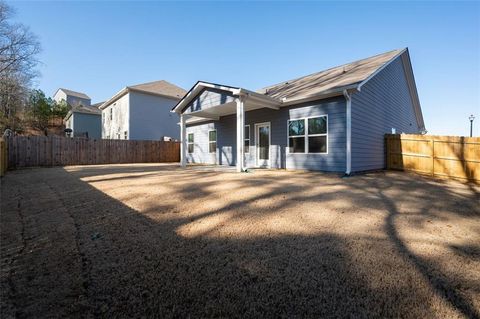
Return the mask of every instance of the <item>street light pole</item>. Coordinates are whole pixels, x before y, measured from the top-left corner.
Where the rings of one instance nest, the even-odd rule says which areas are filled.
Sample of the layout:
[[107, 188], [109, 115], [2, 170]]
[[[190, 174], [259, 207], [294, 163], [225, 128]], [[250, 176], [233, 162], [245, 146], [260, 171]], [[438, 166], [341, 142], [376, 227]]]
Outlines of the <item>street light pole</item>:
[[469, 116], [470, 124], [470, 137], [474, 136], [473, 135], [473, 121], [475, 118], [475, 117], [473, 114]]

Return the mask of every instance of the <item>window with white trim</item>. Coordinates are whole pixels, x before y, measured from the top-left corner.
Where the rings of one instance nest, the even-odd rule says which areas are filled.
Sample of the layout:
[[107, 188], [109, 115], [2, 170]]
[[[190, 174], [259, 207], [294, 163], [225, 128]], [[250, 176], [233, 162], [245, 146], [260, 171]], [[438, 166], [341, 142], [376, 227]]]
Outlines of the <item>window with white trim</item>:
[[250, 125], [246, 125], [244, 131], [244, 153], [249, 153], [250, 145]]
[[209, 133], [209, 153], [214, 153], [216, 152], [217, 144], [217, 131], [215, 130], [210, 130]]
[[110, 110], [110, 120], [114, 119], [113, 118], [113, 107], [111, 107]]
[[194, 135], [193, 133], [189, 133], [188, 136], [187, 143], [188, 141], [187, 145], [188, 153], [193, 153], [194, 151]]
[[323, 116], [291, 120], [288, 121], [288, 149], [289, 153], [318, 153], [323, 154], [328, 153], [328, 122], [327, 115]]

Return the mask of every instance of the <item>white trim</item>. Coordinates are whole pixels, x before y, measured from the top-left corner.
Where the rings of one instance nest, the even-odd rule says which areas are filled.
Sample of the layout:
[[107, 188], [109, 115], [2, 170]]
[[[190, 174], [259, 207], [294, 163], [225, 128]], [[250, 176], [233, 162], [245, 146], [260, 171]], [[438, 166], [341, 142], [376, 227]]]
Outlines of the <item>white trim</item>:
[[346, 169], [345, 174], [350, 176], [351, 172], [351, 157], [352, 159], [351, 152], [351, 96], [346, 89], [344, 92], [344, 96], [346, 100]]
[[194, 97], [204, 88], [212, 88], [231, 92], [233, 95], [238, 88], [229, 87], [206, 82], [198, 81], [193, 87], [177, 104], [171, 111], [172, 112], [181, 113], [181, 110], [192, 100], [190, 99]]
[[[187, 153], [189, 154], [193, 154], [195, 151], [195, 136], [194, 132], [192, 132], [187, 134], [187, 144], [186, 142], [187, 148]], [[194, 141], [190, 142], [188, 137], [190, 136], [188, 135], [192, 135], [193, 139], [193, 140]], [[193, 145], [193, 149], [191, 153], [189, 150], [189, 145]]]
[[[217, 136], [218, 132], [217, 134], [217, 129], [209, 129], [208, 132], [208, 144], [209, 148], [208, 153], [211, 154], [215, 154], [217, 151], [217, 138], [218, 138]], [[216, 132], [215, 137], [215, 141], [210, 141], [210, 132], [212, 132], [214, 131]], [[215, 151], [213, 152], [210, 151], [210, 145], [211, 143], [215, 143]]]
[[267, 126], [268, 126], [269, 130], [269, 147], [268, 151], [269, 156], [268, 157], [267, 168], [271, 168], [271, 122], [263, 122], [261, 123], [255, 123], [254, 126], [255, 133], [254, 131], [255, 137], [255, 166], [257, 167], [261, 167], [259, 164], [259, 153], [258, 149], [259, 145], [258, 127]]
[[241, 88], [230, 87], [206, 82], [198, 81], [194, 86], [177, 104], [171, 111], [172, 112], [181, 113], [181, 110], [191, 102], [204, 88], [208, 88], [220, 90], [230, 92], [235, 97], [247, 97], [255, 102], [260, 103], [263, 107], [270, 108], [278, 110], [282, 102], [269, 96], [252, 91]]
[[[286, 154], [296, 155], [297, 154], [301, 154], [324, 155], [329, 155], [329, 123], [328, 114], [320, 114], [322, 115], [317, 115], [305, 117], [297, 118], [287, 119], [287, 141]], [[319, 117], [326, 117], [326, 133], [318, 134], [308, 134], [308, 120], [312, 118], [317, 118]], [[326, 152], [309, 152], [308, 148], [309, 146], [308, 137], [314, 137], [316, 136], [326, 136]], [[290, 153], [289, 150], [289, 137], [304, 137], [305, 148], [304, 152], [300, 152]], [[289, 133], [289, 122], [298, 120], [304, 120], [305, 130], [304, 135], [300, 135], [290, 136]]]
[[409, 91], [417, 122], [418, 127], [422, 130], [425, 130], [425, 125], [422, 112], [417, 89], [414, 77], [413, 68], [411, 64], [410, 58], [408, 50], [406, 55], [402, 55], [402, 64], [405, 75], [409, 89]]
[[236, 125], [236, 152], [237, 150], [236, 159], [236, 166], [237, 172], [242, 172], [245, 166], [244, 143], [244, 136], [245, 116], [245, 112], [244, 105], [245, 97], [241, 96], [236, 99], [236, 120], [237, 118]]
[[[250, 126], [248, 123], [246, 126], [245, 124], [244, 133], [244, 144], [245, 146], [245, 141], [248, 140], [249, 141], [248, 146], [248, 148], [249, 149], [244, 149], [244, 152], [247, 153], [247, 150], [248, 150], [248, 153], [250, 153], [251, 139], [251, 133]], [[248, 126], [249, 138], [247, 139], [245, 137], [245, 130]]]
[[186, 142], [187, 131], [186, 118], [187, 116], [182, 114], [181, 116], [180, 114], [180, 166], [185, 167], [187, 164], [187, 140]]
[[348, 90], [357, 88], [356, 84], [352, 85], [350, 85], [342, 87], [323, 91], [309, 95], [304, 96], [300, 97], [296, 97], [295, 99], [288, 99], [284, 98], [282, 101], [282, 107], [286, 106], [295, 105], [301, 103], [326, 99], [331, 97], [340, 96], [342, 95], [342, 90], [344, 89], [348, 89]]
[[357, 90], [360, 91], [361, 91], [361, 87], [385, 68], [392, 63], [395, 59], [403, 54], [407, 49], [405, 48], [402, 50], [396, 55], [388, 61], [386, 62], [379, 68], [364, 80], [357, 86]]

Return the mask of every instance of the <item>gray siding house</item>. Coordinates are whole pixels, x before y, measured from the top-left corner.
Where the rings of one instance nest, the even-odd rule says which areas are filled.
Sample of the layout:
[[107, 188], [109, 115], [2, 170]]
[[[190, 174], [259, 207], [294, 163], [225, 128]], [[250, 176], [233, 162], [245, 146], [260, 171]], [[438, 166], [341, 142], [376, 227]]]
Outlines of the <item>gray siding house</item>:
[[425, 128], [408, 50], [407, 48], [388, 52], [254, 91], [242, 88], [199, 81], [190, 90], [171, 110], [180, 116], [181, 137], [181, 164], [196, 163], [227, 165], [235, 165], [238, 172], [250, 167], [261, 167], [326, 171], [350, 173], [384, 168], [384, 134], [394, 131], [398, 133], [423, 133]]
[[54, 95], [53, 98], [56, 102], [65, 101], [71, 107], [73, 107], [81, 105], [85, 106], [89, 106], [91, 105], [91, 101], [90, 97], [83, 93], [70, 90], [62, 88], [59, 88]]
[[125, 87], [111, 98], [100, 106], [102, 113], [102, 138], [107, 139], [148, 140], [161, 140], [167, 137], [179, 139], [180, 131], [178, 124], [179, 119], [178, 115], [170, 113], [170, 110], [180, 99], [186, 92], [185, 90], [164, 80], [152, 82]]
[[101, 139], [101, 111], [98, 107], [103, 103], [99, 103], [89, 106], [85, 106], [81, 105], [73, 106], [64, 119], [64, 121], [66, 128], [70, 128], [72, 132], [70, 136], [75, 137], [84, 137], [97, 139]]

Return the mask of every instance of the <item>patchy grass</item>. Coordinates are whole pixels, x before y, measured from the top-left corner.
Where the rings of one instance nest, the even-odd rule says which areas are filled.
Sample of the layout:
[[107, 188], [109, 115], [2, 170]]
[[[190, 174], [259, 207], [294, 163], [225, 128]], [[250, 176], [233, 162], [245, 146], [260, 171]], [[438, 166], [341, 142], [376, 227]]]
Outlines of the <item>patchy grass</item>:
[[274, 171], [257, 171], [251, 174], [191, 169], [183, 170], [171, 165], [152, 165], [144, 164], [33, 169], [10, 172], [1, 181], [1, 317], [141, 317], [349, 317], [408, 317], [413, 318], [478, 317], [480, 312], [480, 190], [475, 186], [449, 181], [439, 181], [401, 173], [376, 173], [344, 179], [321, 173]]

